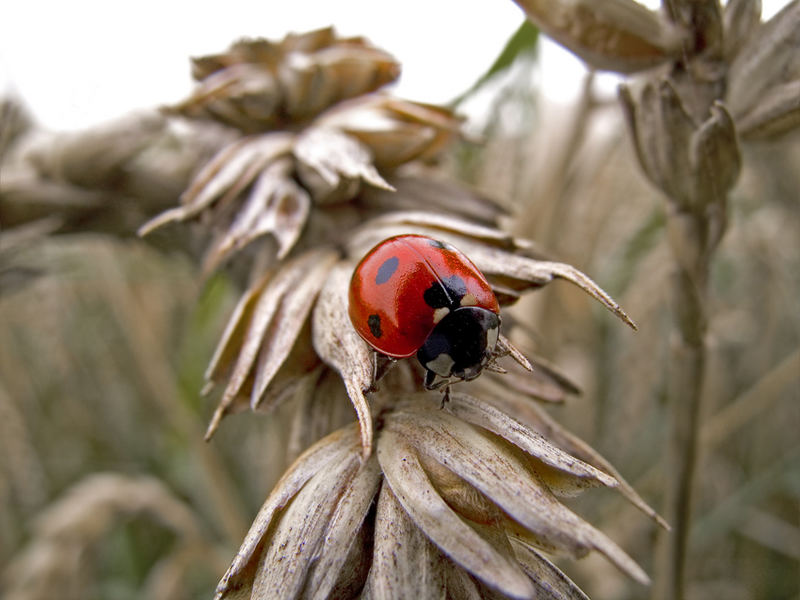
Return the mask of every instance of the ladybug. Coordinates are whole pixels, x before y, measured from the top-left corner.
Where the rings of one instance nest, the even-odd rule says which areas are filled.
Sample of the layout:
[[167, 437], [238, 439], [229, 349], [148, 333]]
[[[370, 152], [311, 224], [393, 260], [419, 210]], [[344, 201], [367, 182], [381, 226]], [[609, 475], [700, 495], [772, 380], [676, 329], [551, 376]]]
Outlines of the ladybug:
[[[396, 359], [415, 355], [426, 371], [425, 388], [433, 389], [448, 385], [454, 380], [471, 380], [477, 377], [493, 358], [499, 335], [500, 319], [498, 302], [489, 284], [475, 265], [462, 253], [451, 245], [422, 235], [400, 235], [383, 241], [367, 253], [355, 269], [349, 289], [349, 315], [354, 327], [363, 339], [378, 352]], [[435, 384], [437, 375], [445, 379]]]

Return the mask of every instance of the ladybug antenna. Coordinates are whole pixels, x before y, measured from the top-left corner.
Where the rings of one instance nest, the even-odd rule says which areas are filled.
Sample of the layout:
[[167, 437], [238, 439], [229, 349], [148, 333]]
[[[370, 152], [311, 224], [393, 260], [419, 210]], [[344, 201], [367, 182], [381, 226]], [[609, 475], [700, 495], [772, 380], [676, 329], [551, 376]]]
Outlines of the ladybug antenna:
[[495, 353], [495, 357], [509, 356], [524, 368], [529, 371], [533, 371], [533, 367], [529, 360], [523, 355], [523, 353], [512, 344], [509, 339], [501, 334], [498, 339]]

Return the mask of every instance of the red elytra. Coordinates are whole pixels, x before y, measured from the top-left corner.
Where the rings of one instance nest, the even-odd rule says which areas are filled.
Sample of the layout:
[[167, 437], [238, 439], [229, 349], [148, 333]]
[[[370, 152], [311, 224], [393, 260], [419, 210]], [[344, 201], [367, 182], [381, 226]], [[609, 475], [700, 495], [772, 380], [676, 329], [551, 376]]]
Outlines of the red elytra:
[[[363, 339], [377, 351], [394, 358], [410, 357], [419, 351], [442, 318], [461, 307], [476, 307], [499, 316], [499, 306], [491, 287], [476, 266], [461, 252], [449, 244], [422, 235], [401, 235], [384, 240], [367, 253], [355, 269], [349, 291], [349, 314], [354, 327]], [[485, 331], [482, 352], [488, 355], [494, 348], [499, 317], [489, 326], [493, 328], [494, 339], [490, 341], [488, 350]], [[471, 340], [452, 339], [452, 333], [449, 340], [458, 345]]]

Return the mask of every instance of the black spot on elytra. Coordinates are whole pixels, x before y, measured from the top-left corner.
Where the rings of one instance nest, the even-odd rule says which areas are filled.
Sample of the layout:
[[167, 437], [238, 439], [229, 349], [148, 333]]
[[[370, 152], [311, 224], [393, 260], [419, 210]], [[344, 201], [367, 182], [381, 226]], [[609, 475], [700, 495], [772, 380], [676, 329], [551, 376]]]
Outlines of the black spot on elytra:
[[380, 316], [376, 314], [373, 314], [368, 317], [368, 326], [371, 332], [376, 338], [380, 338], [382, 335], [381, 325], [381, 321]]
[[396, 256], [392, 256], [384, 261], [378, 269], [375, 280], [375, 283], [379, 285], [388, 282], [399, 266], [399, 258]]
[[459, 305], [461, 300], [466, 294], [466, 283], [459, 275], [451, 275], [453, 276], [443, 278], [441, 281], [437, 280], [423, 293], [423, 298], [427, 305], [435, 309], [445, 307], [450, 307]]

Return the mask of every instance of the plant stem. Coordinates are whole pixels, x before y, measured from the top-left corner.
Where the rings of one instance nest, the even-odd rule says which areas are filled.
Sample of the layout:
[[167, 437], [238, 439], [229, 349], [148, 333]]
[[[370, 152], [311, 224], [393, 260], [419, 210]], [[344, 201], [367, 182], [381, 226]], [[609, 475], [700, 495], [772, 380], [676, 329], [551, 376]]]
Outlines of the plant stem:
[[692, 518], [692, 492], [699, 434], [703, 384], [705, 377], [706, 355], [705, 335], [706, 327], [706, 280], [707, 264], [697, 264], [699, 272], [692, 276], [680, 266], [673, 277], [672, 288], [674, 310], [678, 327], [672, 343], [669, 369], [668, 410], [670, 415], [667, 466], [668, 479], [664, 502], [664, 516], [673, 528], [671, 534], [662, 534], [657, 567], [657, 575], [654, 596], [657, 600], [682, 599], [685, 591], [687, 550]]

